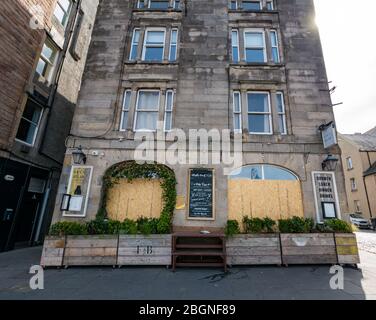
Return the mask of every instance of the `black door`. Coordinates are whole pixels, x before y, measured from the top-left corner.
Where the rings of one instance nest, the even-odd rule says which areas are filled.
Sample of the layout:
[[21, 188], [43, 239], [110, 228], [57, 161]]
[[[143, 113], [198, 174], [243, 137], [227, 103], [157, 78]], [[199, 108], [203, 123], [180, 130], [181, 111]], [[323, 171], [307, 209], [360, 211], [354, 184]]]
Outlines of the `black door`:
[[0, 160], [0, 252], [7, 249], [7, 244], [11, 236], [12, 227], [14, 223], [17, 210], [22, 198], [22, 196], [25, 184], [28, 175], [29, 167], [26, 165], [2, 158]]

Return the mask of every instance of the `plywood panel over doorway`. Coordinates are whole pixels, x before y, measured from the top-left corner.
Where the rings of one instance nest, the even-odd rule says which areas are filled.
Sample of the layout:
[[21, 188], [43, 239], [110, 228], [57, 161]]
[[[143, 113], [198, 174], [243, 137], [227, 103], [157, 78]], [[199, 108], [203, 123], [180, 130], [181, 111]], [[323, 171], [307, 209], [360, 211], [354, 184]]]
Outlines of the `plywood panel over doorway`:
[[110, 189], [108, 193], [107, 204], [107, 210], [109, 218], [115, 220], [122, 221], [127, 218], [135, 220], [140, 217], [148, 217], [159, 218], [160, 216], [163, 205], [162, 196], [162, 189], [160, 185], [160, 180], [152, 179], [154, 180], [136, 179], [131, 182], [125, 179], [124, 179]]
[[261, 180], [239, 179], [228, 180], [228, 191], [229, 219], [241, 222], [244, 216], [254, 217], [269, 217], [276, 220], [296, 216], [304, 216], [300, 181]]

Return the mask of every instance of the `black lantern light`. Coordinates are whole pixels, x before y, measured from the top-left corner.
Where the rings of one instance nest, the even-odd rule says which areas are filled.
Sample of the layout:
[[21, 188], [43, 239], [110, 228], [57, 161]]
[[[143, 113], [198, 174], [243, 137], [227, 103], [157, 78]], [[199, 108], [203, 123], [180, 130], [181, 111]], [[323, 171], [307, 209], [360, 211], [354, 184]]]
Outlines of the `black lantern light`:
[[85, 153], [82, 151], [82, 147], [80, 146], [72, 152], [73, 162], [76, 164], [86, 164], [87, 157]]
[[329, 154], [326, 159], [322, 162], [322, 169], [328, 171], [335, 171], [338, 163], [339, 159], [334, 156], [330, 154]]

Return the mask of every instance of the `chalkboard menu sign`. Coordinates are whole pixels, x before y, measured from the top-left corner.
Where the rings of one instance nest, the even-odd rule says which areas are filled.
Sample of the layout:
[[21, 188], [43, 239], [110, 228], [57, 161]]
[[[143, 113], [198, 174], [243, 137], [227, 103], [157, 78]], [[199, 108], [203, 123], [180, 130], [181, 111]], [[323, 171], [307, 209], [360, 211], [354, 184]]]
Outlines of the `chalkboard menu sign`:
[[189, 218], [204, 219], [214, 219], [214, 212], [213, 208], [214, 200], [214, 171], [211, 169], [191, 169], [189, 175]]

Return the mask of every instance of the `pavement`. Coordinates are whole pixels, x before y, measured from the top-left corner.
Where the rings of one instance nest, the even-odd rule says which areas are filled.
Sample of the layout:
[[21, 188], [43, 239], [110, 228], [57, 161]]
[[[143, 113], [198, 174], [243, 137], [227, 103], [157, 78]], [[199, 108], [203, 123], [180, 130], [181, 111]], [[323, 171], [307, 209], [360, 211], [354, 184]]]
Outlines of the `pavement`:
[[357, 232], [361, 262], [358, 269], [348, 267], [344, 269], [344, 290], [332, 290], [329, 284], [332, 276], [329, 272], [330, 266], [244, 267], [231, 268], [229, 274], [224, 274], [218, 269], [178, 269], [176, 273], [161, 267], [137, 267], [116, 269], [110, 268], [93, 268], [45, 269], [44, 274], [44, 290], [31, 290], [29, 284], [30, 279], [33, 275], [29, 273], [30, 267], [39, 263], [42, 248], [38, 247], [17, 250], [0, 254], [0, 300], [8, 300], [19, 299], [27, 300], [52, 299], [73, 300], [112, 299], [117, 300], [124, 299], [157, 300], [199, 300], [210, 299], [219, 300], [246, 299], [261, 300], [265, 299], [282, 300], [304, 300], [308, 299], [331, 300], [363, 300], [367, 299], [376, 300], [376, 232], [368, 231]]

